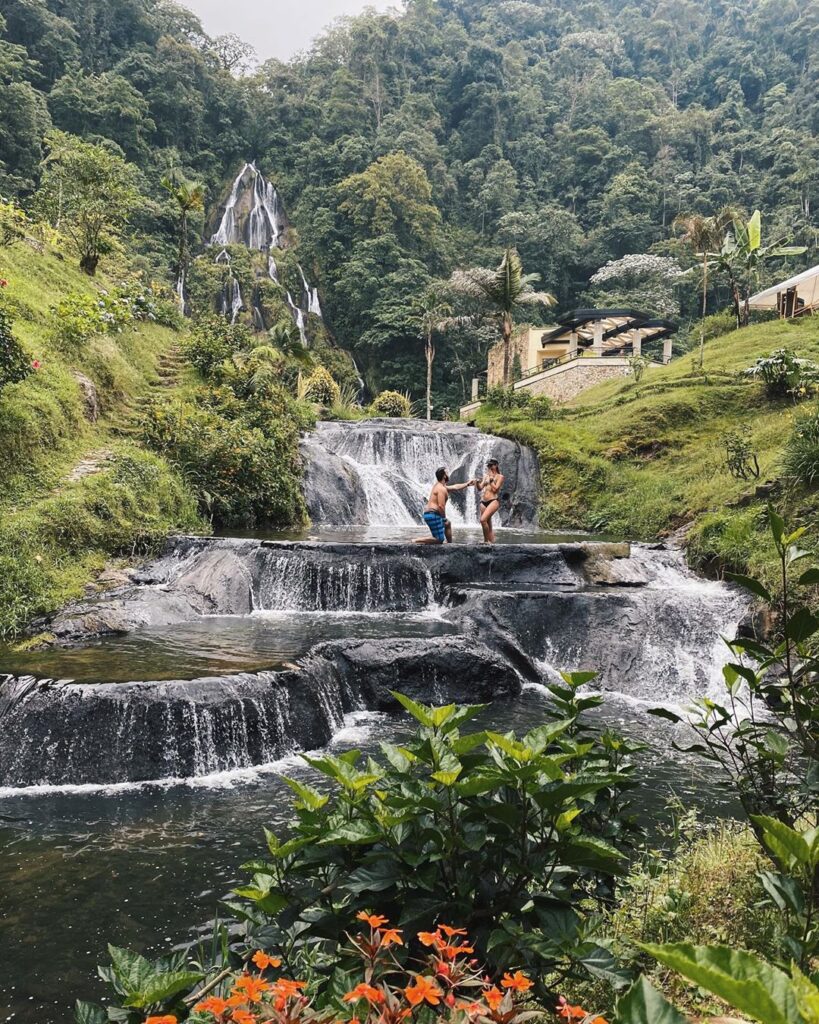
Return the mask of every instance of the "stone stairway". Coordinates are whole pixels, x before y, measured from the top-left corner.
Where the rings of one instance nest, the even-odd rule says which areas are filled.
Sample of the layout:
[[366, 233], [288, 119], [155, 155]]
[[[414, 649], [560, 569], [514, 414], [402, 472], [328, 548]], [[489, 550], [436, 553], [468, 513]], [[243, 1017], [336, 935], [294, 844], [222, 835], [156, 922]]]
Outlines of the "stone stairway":
[[147, 388], [142, 392], [131, 398], [121, 406], [116, 418], [112, 421], [111, 432], [115, 436], [132, 438], [139, 436], [146, 409], [153, 401], [162, 396], [164, 391], [178, 384], [186, 363], [185, 357], [177, 346], [161, 354], [157, 362], [155, 376], [149, 380]]

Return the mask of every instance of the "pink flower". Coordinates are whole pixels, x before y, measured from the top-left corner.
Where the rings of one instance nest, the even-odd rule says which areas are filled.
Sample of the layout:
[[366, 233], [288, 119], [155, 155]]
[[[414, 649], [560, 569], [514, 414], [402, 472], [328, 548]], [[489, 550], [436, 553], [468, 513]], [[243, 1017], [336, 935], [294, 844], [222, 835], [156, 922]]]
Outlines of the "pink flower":
[[40, 369], [42, 364], [39, 360], [35, 359], [31, 361], [31, 366], [35, 371]]
[[0, 288], [4, 288], [8, 286], [8, 281], [5, 279], [0, 278]]

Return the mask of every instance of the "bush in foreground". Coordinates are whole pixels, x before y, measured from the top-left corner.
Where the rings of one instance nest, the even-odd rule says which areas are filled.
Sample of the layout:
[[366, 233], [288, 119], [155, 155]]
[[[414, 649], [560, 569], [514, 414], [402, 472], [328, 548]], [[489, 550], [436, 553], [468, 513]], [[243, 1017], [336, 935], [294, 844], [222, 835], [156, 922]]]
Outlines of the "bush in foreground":
[[377, 395], [371, 404], [371, 411], [373, 415], [394, 418], [408, 418], [411, 414], [411, 404], [409, 398], [405, 395], [395, 391], [386, 390]]

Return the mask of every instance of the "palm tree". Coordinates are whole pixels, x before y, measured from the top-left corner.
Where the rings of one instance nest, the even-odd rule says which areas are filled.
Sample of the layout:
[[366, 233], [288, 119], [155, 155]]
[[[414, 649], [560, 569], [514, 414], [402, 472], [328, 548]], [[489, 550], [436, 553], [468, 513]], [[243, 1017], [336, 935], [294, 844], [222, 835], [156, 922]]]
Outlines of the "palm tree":
[[785, 246], [779, 242], [766, 246], [761, 245], [761, 215], [758, 209], [746, 223], [740, 216], [734, 216], [731, 229], [727, 232], [719, 251], [711, 254], [720, 269], [728, 279], [731, 290], [737, 327], [747, 326], [749, 321], [749, 299], [752, 286], [757, 283], [760, 269], [768, 260], [800, 255], [808, 251], [806, 246]]
[[426, 419], [432, 420], [432, 401], [431, 397], [432, 381], [432, 369], [435, 356], [434, 335], [466, 321], [468, 318], [454, 316], [451, 304], [447, 301], [440, 282], [431, 286], [417, 302], [415, 319], [421, 339], [424, 341], [427, 371], [426, 376]]
[[283, 316], [269, 329], [268, 336], [272, 346], [301, 365], [309, 368], [314, 365], [314, 361], [309, 351], [302, 340], [298, 328], [289, 316]]
[[503, 344], [503, 378], [506, 385], [510, 384], [511, 358], [511, 341], [514, 325], [513, 315], [522, 307], [534, 305], [553, 306], [557, 301], [551, 293], [536, 291], [532, 286], [538, 275], [524, 275], [520, 258], [515, 248], [507, 248], [499, 265], [495, 270], [479, 267], [456, 270], [449, 281], [451, 290], [478, 301], [485, 309], [481, 315], [500, 321]]
[[169, 174], [162, 177], [161, 185], [176, 204], [179, 212], [179, 234], [177, 264], [177, 291], [184, 306], [184, 285], [189, 257], [188, 234], [188, 219], [190, 213], [204, 209], [205, 189], [203, 183], [187, 181], [181, 178], [173, 169]]
[[721, 248], [727, 232], [730, 228], [736, 215], [734, 211], [727, 207], [714, 216], [708, 217], [698, 214], [681, 214], [674, 220], [674, 227], [683, 232], [683, 239], [688, 242], [695, 256], [702, 259], [702, 309], [699, 354], [699, 366], [703, 367], [704, 353], [704, 321], [707, 311], [707, 301], [709, 258], [713, 251]]

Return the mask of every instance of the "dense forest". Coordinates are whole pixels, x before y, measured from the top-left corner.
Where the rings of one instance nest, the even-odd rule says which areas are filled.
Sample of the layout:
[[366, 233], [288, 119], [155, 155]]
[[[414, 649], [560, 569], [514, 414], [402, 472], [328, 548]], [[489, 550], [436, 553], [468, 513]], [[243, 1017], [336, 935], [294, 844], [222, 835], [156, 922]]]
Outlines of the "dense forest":
[[[48, 163], [47, 132], [53, 127], [111, 147], [135, 166], [140, 202], [128, 225], [128, 244], [147, 275], [171, 281], [177, 242], [175, 209], [160, 180], [171, 167], [204, 184], [212, 208], [243, 162], [254, 157], [283, 195], [308, 275], [321, 286], [323, 307], [338, 344], [353, 351], [372, 389], [388, 386], [423, 395], [425, 368], [418, 309], [432, 282], [467, 264], [496, 265], [503, 246], [517, 246], [526, 269], [567, 308], [584, 299], [628, 298], [629, 280], [604, 293], [589, 292], [589, 277], [608, 261], [636, 252], [687, 257], [673, 227], [679, 213], [762, 209], [764, 236], [809, 246], [797, 266], [816, 261], [819, 167], [819, 7], [768, 0], [633, 0], [538, 0], [408, 0], [403, 14], [365, 14], [333, 26], [305, 55], [256, 67], [250, 50], [232, 37], [209, 39], [188, 9], [162, 0], [0, 0], [0, 193], [27, 206]], [[482, 365], [491, 330], [451, 331], [440, 339], [435, 382], [435, 408], [457, 405], [472, 373]], [[697, 281], [682, 278], [672, 297], [683, 323], [697, 312]], [[716, 278], [711, 308], [724, 304], [728, 294]], [[192, 245], [205, 226], [192, 218]]]

